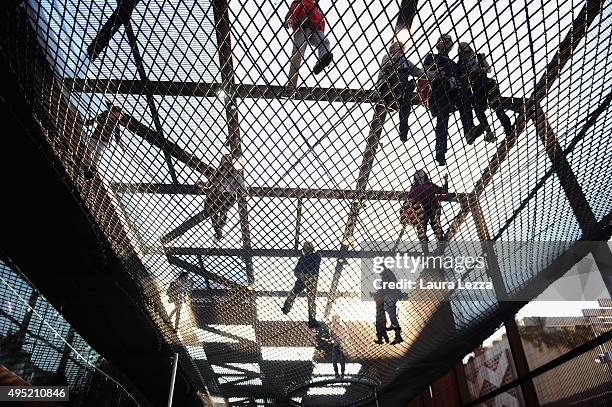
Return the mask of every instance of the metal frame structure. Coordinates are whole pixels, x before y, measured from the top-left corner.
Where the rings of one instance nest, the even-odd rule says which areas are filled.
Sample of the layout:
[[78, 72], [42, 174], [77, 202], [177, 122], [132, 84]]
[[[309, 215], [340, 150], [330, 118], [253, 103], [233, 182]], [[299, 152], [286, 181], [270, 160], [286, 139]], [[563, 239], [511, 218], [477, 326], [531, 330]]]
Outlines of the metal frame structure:
[[[606, 223], [597, 222], [580, 186], [565, 157], [610, 103], [610, 94], [589, 117], [581, 131], [566, 150], [562, 150], [540, 106], [540, 102], [557, 78], [591, 23], [601, 11], [601, 1], [588, 0], [586, 5], [574, 21], [570, 30], [529, 98], [504, 98], [504, 105], [520, 114], [513, 131], [499, 146], [484, 173], [471, 192], [463, 194], [450, 194], [442, 199], [461, 203], [461, 208], [455, 217], [446, 235], [446, 241], [453, 238], [469, 214], [475, 219], [480, 240], [496, 240], [550, 176], [555, 173], [558, 177], [583, 231], [583, 236], [593, 236], [604, 232]], [[94, 91], [102, 89], [129, 94], [134, 93], [145, 94], [156, 129], [151, 129], [130, 117], [127, 128], [163, 151], [174, 184], [113, 184], [115, 193], [206, 194], [192, 185], [179, 185], [172, 162], [173, 157], [206, 176], [210, 169], [204, 162], [164, 137], [153, 95], [212, 96], [222, 91], [226, 94], [225, 106], [228, 129], [228, 145], [232, 155], [239, 156], [241, 152], [241, 142], [236, 104], [237, 98], [278, 98], [284, 87], [236, 84], [234, 76], [228, 7], [226, 0], [214, 0], [213, 7], [222, 83], [218, 84], [199, 83], [153, 82], [147, 78], [129, 18], [139, 0], [123, 0], [88, 48], [90, 56], [94, 58], [105, 48], [113, 34], [123, 25], [138, 69], [140, 81], [67, 79], [64, 84], [77, 91]], [[534, 122], [553, 166], [510, 217], [500, 232], [491, 238], [485, 224], [479, 199], [526, 127], [529, 120]], [[336, 292], [346, 258], [363, 256], [368, 253], [351, 251], [352, 238], [363, 202], [370, 200], [402, 200], [404, 191], [367, 191], [368, 181], [380, 142], [381, 132], [387, 116], [386, 108], [376, 103], [362, 157], [355, 190], [325, 190], [286, 188], [249, 188], [248, 196], [269, 197], [331, 199], [350, 199], [352, 203], [338, 250], [327, 251], [323, 254], [338, 259], [324, 313], [329, 314], [334, 299], [340, 296]], [[201, 255], [237, 256], [243, 258], [248, 283], [253, 284], [252, 256], [283, 257], [295, 257], [300, 227], [301, 209], [299, 204], [295, 230], [296, 240], [293, 250], [253, 249], [251, 244], [246, 197], [238, 202], [242, 237], [242, 249], [183, 248], [165, 247], [170, 263], [199, 274], [230, 289], [249, 292], [248, 288], [209, 272], [201, 265]], [[298, 88], [292, 96], [293, 99], [373, 103], [368, 92], [362, 90], [338, 89]], [[398, 27], [410, 28], [417, 11], [417, 1], [402, 1]], [[195, 266], [175, 256], [181, 254], [195, 254], [199, 256], [200, 264]], [[593, 255], [602, 264], [609, 261], [612, 255], [609, 251]], [[532, 372], [523, 389], [528, 401], [532, 395], [529, 383]], [[187, 226], [195, 224], [193, 220], [187, 220]]]

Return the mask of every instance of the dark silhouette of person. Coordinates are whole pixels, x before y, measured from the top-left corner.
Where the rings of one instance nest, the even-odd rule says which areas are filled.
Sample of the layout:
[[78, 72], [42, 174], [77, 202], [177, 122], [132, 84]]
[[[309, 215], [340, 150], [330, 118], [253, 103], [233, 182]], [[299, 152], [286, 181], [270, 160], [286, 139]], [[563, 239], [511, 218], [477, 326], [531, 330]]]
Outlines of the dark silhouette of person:
[[[429, 176], [424, 170], [420, 169], [415, 172], [412, 187], [407, 195], [407, 199], [402, 208], [402, 216], [411, 217], [414, 219], [408, 221], [416, 227], [418, 238], [422, 241], [427, 241], [427, 228], [430, 223], [438, 241], [444, 240], [440, 220], [441, 204], [438, 195], [448, 193], [448, 175], [444, 175], [444, 185], [441, 187], [431, 182]], [[406, 211], [412, 212], [412, 215], [405, 215]]]
[[223, 231], [227, 218], [227, 213], [231, 207], [235, 204], [238, 194], [245, 194], [246, 189], [244, 179], [240, 170], [236, 169], [234, 165], [237, 161], [233, 159], [231, 155], [225, 155], [221, 161], [221, 164], [208, 179], [208, 183], [205, 184], [200, 181], [196, 184], [203, 189], [208, 187], [208, 190], [205, 202], [205, 211], [204, 218], [211, 217], [216, 240], [221, 240], [223, 236]]
[[302, 291], [306, 290], [308, 306], [308, 326], [313, 329], [319, 325], [316, 319], [316, 293], [318, 276], [321, 260], [321, 254], [314, 251], [314, 245], [310, 242], [304, 242], [302, 250], [303, 254], [299, 259], [294, 271], [296, 277], [296, 281], [293, 288], [290, 292], [282, 308], [283, 314], [288, 314], [290, 311], [297, 295]]
[[408, 121], [412, 108], [412, 103], [413, 93], [416, 87], [415, 81], [409, 77], [418, 77], [423, 75], [423, 70], [418, 67], [406, 58], [404, 46], [398, 41], [392, 43], [387, 54], [382, 58], [377, 88], [378, 96], [386, 105], [394, 109], [399, 109], [399, 133], [401, 142], [406, 142], [409, 128]]
[[384, 300], [382, 294], [378, 292], [374, 293], [374, 298], [376, 309], [375, 320], [376, 338], [375, 343], [378, 344], [389, 343], [389, 339], [386, 328], [387, 326], [387, 321], [385, 312], [384, 307]]
[[454, 44], [452, 37], [448, 34], [443, 34], [436, 43], [437, 55], [433, 52], [429, 53], [424, 60], [424, 67], [430, 82], [431, 91], [429, 98], [429, 106], [432, 113], [436, 118], [435, 132], [436, 136], [435, 150], [437, 163], [443, 167], [446, 163], [446, 155], [448, 140], [448, 128], [449, 118], [452, 112], [458, 109], [467, 143], [471, 144], [475, 141], [477, 134], [481, 128], [474, 125], [472, 111], [468, 92], [463, 85], [460, 79], [460, 70], [456, 63], [450, 59], [449, 54]]
[[501, 95], [497, 81], [493, 78], [489, 78], [487, 74], [491, 72], [491, 68], [484, 54], [475, 52], [467, 42], [460, 42], [457, 63], [461, 71], [461, 76], [464, 86], [471, 91], [471, 99], [474, 110], [479, 121], [485, 128], [486, 133], [485, 140], [489, 142], [495, 142], [496, 138], [489, 125], [485, 112], [488, 106], [493, 110], [500, 121], [503, 127], [506, 137], [510, 135], [512, 129], [511, 122], [501, 105]]
[[86, 178], [91, 178], [99, 163], [105, 150], [109, 147], [110, 143], [114, 139], [118, 146], [123, 150], [125, 149], [121, 140], [121, 130], [120, 128], [125, 121], [125, 118], [121, 109], [109, 102], [107, 104], [107, 110], [84, 122], [85, 126], [94, 126], [93, 130], [87, 141], [87, 148], [91, 165], [85, 172]]
[[177, 278], [170, 283], [167, 292], [169, 298], [169, 302], [174, 304], [174, 309], [168, 314], [168, 318], [171, 320], [172, 316], [176, 315], [174, 324], [173, 325], [176, 330], [179, 326], [181, 309], [184, 302], [188, 294], [193, 288], [193, 282], [190, 280], [187, 272], [182, 272]]
[[[401, 335], [401, 328], [397, 316], [397, 301], [403, 296], [399, 289], [386, 287], [383, 288], [378, 291], [382, 297], [384, 310], [387, 314], [389, 319], [390, 325], [386, 330], [392, 330], [395, 334], [393, 341], [390, 343], [393, 345], [403, 342], [403, 339]], [[392, 271], [385, 267], [381, 274], [381, 279], [383, 284], [392, 282], [397, 284], [397, 279], [395, 275]]]

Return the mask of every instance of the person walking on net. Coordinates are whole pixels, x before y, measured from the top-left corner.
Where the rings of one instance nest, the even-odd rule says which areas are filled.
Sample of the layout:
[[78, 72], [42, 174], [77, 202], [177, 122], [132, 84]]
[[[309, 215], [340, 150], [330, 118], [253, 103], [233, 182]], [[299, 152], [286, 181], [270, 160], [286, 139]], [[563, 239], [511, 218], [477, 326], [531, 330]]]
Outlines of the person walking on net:
[[122, 110], [108, 101], [107, 106], [107, 110], [84, 122], [84, 126], [94, 126], [87, 142], [87, 148], [91, 165], [85, 170], [85, 178], [91, 179], [97, 168], [105, 150], [109, 147], [112, 140], [114, 139], [118, 146], [123, 150], [125, 149], [121, 139], [121, 126], [124, 121], [124, 116]]
[[221, 159], [221, 164], [208, 179], [208, 183], [199, 181], [195, 184], [203, 190], [207, 189], [207, 194], [205, 202], [205, 212], [204, 217], [210, 217], [212, 221], [215, 237], [218, 241], [223, 238], [223, 229], [227, 220], [227, 214], [229, 210], [237, 201], [238, 194], [246, 194], [245, 182], [240, 165], [239, 160], [235, 160], [231, 155], [226, 155]]
[[310, 44], [317, 56], [318, 61], [313, 69], [313, 74], [319, 74], [332, 62], [333, 56], [330, 50], [330, 42], [325, 33], [325, 17], [318, 4], [318, 0], [294, 0], [291, 4], [288, 12], [285, 18], [284, 27], [293, 30], [293, 37], [294, 49], [299, 50], [300, 55], [304, 55], [306, 44]]
[[435, 148], [437, 161], [440, 166], [446, 165], [446, 157], [448, 138], [448, 130], [449, 118], [452, 112], [458, 109], [467, 143], [472, 144], [481, 128], [474, 125], [471, 105], [469, 99], [469, 94], [460, 81], [460, 72], [456, 63], [450, 59], [449, 54], [454, 44], [452, 37], [448, 34], [443, 34], [436, 43], [437, 55], [433, 52], [429, 53], [424, 60], [424, 66], [430, 81], [431, 93], [429, 99], [429, 106], [432, 113], [436, 118], [435, 132], [436, 136]]
[[173, 327], [177, 330], [180, 320], [180, 315], [182, 306], [186, 299], [187, 295], [193, 288], [193, 282], [190, 280], [187, 272], [182, 272], [176, 279], [171, 282], [168, 288], [167, 293], [170, 303], [174, 304], [174, 309], [168, 314], [168, 318], [171, 320], [173, 315], [176, 315]]
[[401, 142], [406, 142], [409, 128], [408, 123], [408, 119], [412, 109], [412, 105], [413, 93], [416, 87], [415, 81], [410, 79], [410, 77], [419, 77], [423, 75], [424, 71], [408, 60], [405, 54], [405, 46], [396, 40], [391, 44], [388, 54], [385, 54], [381, 62], [381, 66], [378, 81], [377, 90], [379, 98], [388, 106], [395, 109], [399, 109], [399, 134]]
[[313, 244], [307, 241], [303, 243], [302, 250], [303, 254], [299, 259], [294, 271], [296, 277], [296, 281], [293, 288], [290, 292], [282, 308], [283, 314], [288, 314], [290, 311], [297, 295], [306, 289], [307, 302], [308, 304], [308, 327], [315, 328], [319, 325], [316, 319], [316, 295], [318, 275], [321, 261], [321, 257], [320, 253], [316, 252]]
[[511, 132], [511, 122], [501, 105], [501, 95], [497, 81], [493, 78], [489, 78], [487, 74], [491, 72], [491, 68], [484, 54], [475, 52], [467, 42], [460, 42], [457, 63], [461, 71], [461, 77], [465, 87], [471, 91], [472, 101], [472, 105], [479, 121], [485, 128], [486, 133], [485, 140], [488, 142], [495, 142], [496, 138], [489, 125], [485, 111], [489, 107], [495, 112], [504, 129], [506, 136], [509, 136]]
[[327, 339], [331, 347], [331, 360], [336, 378], [343, 378], [345, 374], [346, 359], [342, 343], [342, 339], [346, 337], [346, 334], [344, 324], [340, 319], [338, 315], [334, 315], [331, 320], [329, 332], [329, 336]]
[[373, 342], [377, 344], [389, 343], [389, 338], [387, 332], [386, 326], [387, 322], [386, 315], [384, 307], [384, 298], [381, 292], [374, 293], [375, 309], [375, 322], [376, 340]]
[[407, 196], [407, 199], [402, 208], [402, 217], [411, 219], [405, 222], [410, 223], [415, 226], [420, 241], [427, 241], [427, 228], [430, 223], [438, 241], [443, 241], [443, 234], [440, 221], [441, 204], [438, 195], [448, 193], [448, 175], [444, 175], [444, 185], [441, 187], [433, 183], [430, 179], [428, 173], [421, 169], [415, 172], [414, 177], [413, 184]]

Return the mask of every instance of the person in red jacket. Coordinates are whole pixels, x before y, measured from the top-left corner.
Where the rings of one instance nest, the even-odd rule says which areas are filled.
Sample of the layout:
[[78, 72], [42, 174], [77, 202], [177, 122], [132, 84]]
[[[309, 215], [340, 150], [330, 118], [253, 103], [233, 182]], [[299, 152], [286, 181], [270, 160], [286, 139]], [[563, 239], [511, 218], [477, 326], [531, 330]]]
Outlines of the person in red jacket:
[[293, 30], [293, 41], [300, 54], [304, 55], [305, 49], [307, 43], [311, 45], [317, 54], [318, 61], [313, 69], [313, 73], [318, 74], [331, 63], [333, 57], [330, 51], [330, 43], [325, 34], [325, 18], [323, 13], [319, 7], [317, 0], [294, 0], [291, 4], [284, 23], [285, 28]]
[[437, 195], [447, 193], [448, 191], [448, 175], [444, 175], [444, 185], [441, 187], [433, 183], [426, 172], [421, 169], [415, 172], [413, 184], [407, 196], [407, 201], [404, 206], [410, 205], [419, 207], [418, 213], [417, 234], [420, 241], [427, 241], [427, 228], [429, 223], [433, 227], [436, 238], [441, 241], [443, 237], [442, 229], [440, 223], [440, 215], [441, 205]]

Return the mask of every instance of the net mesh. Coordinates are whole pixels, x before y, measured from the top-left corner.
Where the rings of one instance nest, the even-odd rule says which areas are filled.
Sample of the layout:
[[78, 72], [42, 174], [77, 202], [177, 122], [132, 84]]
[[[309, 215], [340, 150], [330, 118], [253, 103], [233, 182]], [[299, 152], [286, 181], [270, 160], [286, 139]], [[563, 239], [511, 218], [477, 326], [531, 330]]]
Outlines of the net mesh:
[[[484, 338], [482, 330], [499, 318], [502, 307], [495, 299], [448, 305], [439, 301], [398, 301], [398, 315], [404, 342], [393, 346], [374, 346], [375, 303], [360, 296], [360, 258], [370, 242], [406, 242], [422, 240], [573, 241], [603, 233], [612, 207], [608, 185], [612, 155], [609, 65], [612, 24], [610, 1], [571, 0], [508, 2], [383, 0], [375, 2], [321, 0], [316, 7], [304, 0], [292, 12], [297, 29], [283, 27], [291, 2], [262, 0], [237, 2], [181, 0], [65, 1], [11, 1], [16, 16], [5, 28], [4, 45], [41, 128], [95, 221], [142, 289], [141, 303], [163, 335], [188, 361], [181, 366], [198, 390], [242, 403], [285, 398], [289, 388], [334, 374], [331, 351], [320, 343], [326, 329], [338, 337], [346, 363], [346, 375], [365, 376], [378, 382], [380, 394], [400, 389], [407, 399], [447, 367], [439, 360], [455, 361]], [[322, 257], [315, 300], [320, 329], [308, 328], [307, 296], [299, 295], [287, 316], [280, 309], [296, 282], [293, 273], [303, 241], [313, 242]], [[399, 214], [421, 168], [440, 189], [438, 213], [416, 210], [416, 220], [402, 222]], [[521, 291], [561, 250], [541, 254], [542, 262], [512, 268], [503, 278], [510, 293]], [[468, 42], [477, 56], [452, 66], [435, 50], [439, 36], [448, 33], [454, 41]], [[348, 394], [370, 394], [347, 385], [302, 396], [318, 405], [336, 405]], [[430, 216], [434, 227], [419, 228]], [[458, 61], [456, 44], [449, 59]], [[324, 14], [325, 30], [321, 30], [319, 13]], [[448, 173], [448, 191], [442, 187]]]

